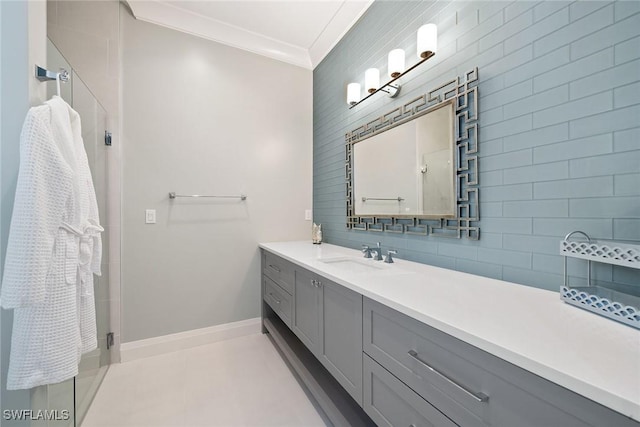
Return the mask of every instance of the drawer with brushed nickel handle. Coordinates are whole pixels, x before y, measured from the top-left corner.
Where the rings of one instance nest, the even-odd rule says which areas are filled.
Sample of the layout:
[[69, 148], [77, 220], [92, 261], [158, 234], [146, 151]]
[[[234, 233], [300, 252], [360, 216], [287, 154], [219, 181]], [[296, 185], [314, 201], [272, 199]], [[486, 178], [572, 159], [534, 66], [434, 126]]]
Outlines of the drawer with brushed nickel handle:
[[283, 289], [277, 284], [267, 277], [263, 277], [264, 294], [263, 298], [282, 320], [287, 326], [291, 327], [292, 315], [292, 297]]
[[486, 388], [487, 371], [464, 358], [470, 354], [457, 354], [453, 337], [447, 336], [432, 328], [379, 303], [365, 298], [363, 308], [364, 313], [363, 324], [364, 332], [363, 351], [403, 382], [454, 422], [459, 425], [479, 427], [489, 426], [489, 407], [492, 401], [491, 394]]
[[456, 424], [395, 377], [371, 358], [363, 354], [364, 388], [363, 408], [366, 412], [378, 426], [393, 427], [401, 426], [412, 427], [424, 426], [445, 427], [456, 427]]
[[612, 425], [621, 426], [638, 425], [634, 421], [610, 410], [524, 369], [512, 364], [462, 340], [377, 302], [365, 297], [363, 301], [363, 351], [385, 369], [449, 419], [460, 426], [479, 427], [528, 427], [551, 426], [576, 427]]
[[293, 264], [281, 258], [266, 252], [263, 254], [263, 273], [276, 283], [291, 295], [293, 295], [293, 291], [295, 279], [295, 268]]

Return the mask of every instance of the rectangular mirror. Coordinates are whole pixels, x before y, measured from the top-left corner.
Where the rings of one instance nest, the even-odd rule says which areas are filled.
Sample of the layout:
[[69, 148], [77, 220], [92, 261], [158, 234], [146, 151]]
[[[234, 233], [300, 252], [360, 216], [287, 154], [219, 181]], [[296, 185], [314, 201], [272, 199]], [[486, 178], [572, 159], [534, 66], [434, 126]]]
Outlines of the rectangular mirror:
[[353, 185], [355, 214], [366, 216], [382, 216], [436, 218], [450, 218], [455, 216], [456, 204], [454, 154], [455, 150], [454, 131], [454, 106], [452, 102], [446, 102], [426, 112], [421, 116], [354, 144], [353, 149]]

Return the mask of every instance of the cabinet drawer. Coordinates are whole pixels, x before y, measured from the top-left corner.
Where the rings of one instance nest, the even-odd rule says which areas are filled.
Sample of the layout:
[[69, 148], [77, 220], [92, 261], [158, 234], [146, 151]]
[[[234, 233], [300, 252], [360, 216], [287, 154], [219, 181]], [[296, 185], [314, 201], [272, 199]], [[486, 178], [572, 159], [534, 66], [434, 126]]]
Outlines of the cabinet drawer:
[[295, 276], [295, 269], [293, 264], [279, 257], [267, 252], [264, 252], [263, 265], [263, 273], [280, 286], [291, 295], [293, 295]]
[[[365, 298], [364, 311], [364, 333], [363, 348], [366, 353], [455, 422], [464, 426], [480, 426], [491, 425], [488, 421], [488, 407], [491, 397], [486, 389], [485, 372], [480, 368], [442, 345], [442, 340], [433, 339], [435, 330], [387, 307]], [[483, 393], [490, 396], [489, 401], [480, 401], [453, 384], [461, 385], [470, 392], [477, 393], [480, 400]], [[430, 369], [427, 365], [441, 373], [441, 375]], [[445, 379], [444, 374], [450, 379]]]
[[581, 426], [639, 426], [635, 422], [620, 414], [488, 353], [368, 298], [364, 298], [363, 311], [363, 348], [366, 353], [454, 422], [462, 426], [503, 426], [507, 427], [548, 426], [576, 427]]
[[263, 275], [264, 291], [264, 299], [278, 315], [289, 328], [292, 324], [292, 313], [291, 296], [270, 279]]
[[454, 423], [377, 363], [365, 354], [363, 358], [364, 366], [364, 400], [363, 408], [378, 426], [387, 426], [392, 427], [407, 426], [421, 427], [425, 426], [444, 427], [456, 427]]

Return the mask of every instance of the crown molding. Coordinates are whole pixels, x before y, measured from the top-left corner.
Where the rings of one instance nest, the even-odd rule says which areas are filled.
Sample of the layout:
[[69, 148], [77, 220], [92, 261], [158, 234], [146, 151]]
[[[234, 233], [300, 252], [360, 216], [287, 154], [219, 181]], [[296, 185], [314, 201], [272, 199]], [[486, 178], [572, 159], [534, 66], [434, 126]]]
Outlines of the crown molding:
[[345, 0], [313, 44], [309, 49], [271, 38], [222, 21], [180, 8], [162, 1], [132, 0], [126, 0], [128, 6], [136, 19], [152, 23], [231, 46], [311, 70], [321, 61], [357, 21], [373, 2], [373, 0], [360, 1], [356, 2]]
[[373, 4], [374, 0], [360, 1], [356, 2], [345, 0], [337, 12], [314, 43], [309, 50], [309, 57], [314, 69], [356, 23], [367, 10]]

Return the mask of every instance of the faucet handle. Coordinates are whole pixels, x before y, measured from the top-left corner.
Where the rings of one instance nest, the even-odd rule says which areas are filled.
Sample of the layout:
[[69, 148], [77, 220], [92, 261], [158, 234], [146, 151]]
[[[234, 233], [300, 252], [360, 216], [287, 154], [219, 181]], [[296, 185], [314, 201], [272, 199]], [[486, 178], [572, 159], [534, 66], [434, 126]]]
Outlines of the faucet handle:
[[372, 251], [370, 247], [367, 245], [362, 245], [363, 248], [362, 251], [364, 253], [364, 257], [367, 258], [372, 258], [371, 251]]
[[392, 257], [392, 255], [396, 255], [398, 251], [394, 250], [389, 250], [384, 260], [385, 263], [394, 263], [394, 261]]

